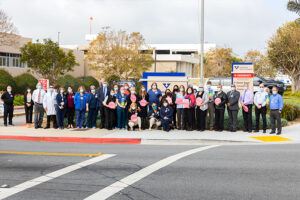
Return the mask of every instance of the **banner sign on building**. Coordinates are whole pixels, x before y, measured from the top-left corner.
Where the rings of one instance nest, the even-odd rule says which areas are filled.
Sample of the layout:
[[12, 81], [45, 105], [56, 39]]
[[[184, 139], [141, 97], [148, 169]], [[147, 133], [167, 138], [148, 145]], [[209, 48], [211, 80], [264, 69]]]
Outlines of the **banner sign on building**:
[[47, 79], [39, 79], [38, 82], [41, 83], [42, 87], [42, 89], [46, 91], [49, 87], [49, 80]]
[[237, 90], [241, 92], [242, 91], [245, 89], [246, 89], [247, 85], [249, 85], [249, 89], [253, 90], [253, 86], [254, 70], [253, 63], [232, 63], [232, 83], [236, 85]]

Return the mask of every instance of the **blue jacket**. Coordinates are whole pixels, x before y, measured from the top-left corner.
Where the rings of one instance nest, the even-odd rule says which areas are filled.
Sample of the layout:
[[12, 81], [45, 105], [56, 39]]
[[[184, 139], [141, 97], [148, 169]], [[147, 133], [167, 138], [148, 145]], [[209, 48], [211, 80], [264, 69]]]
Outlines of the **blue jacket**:
[[270, 109], [273, 110], [282, 110], [283, 108], [283, 100], [281, 95], [279, 94], [275, 94], [277, 95], [272, 94], [270, 97]]
[[159, 97], [163, 96], [162, 95], [161, 90], [158, 89], [154, 92], [151, 88], [148, 92], [149, 98], [149, 104], [152, 105], [152, 103], [156, 103], [158, 106], [160, 102], [159, 100]]
[[85, 93], [81, 96], [79, 92], [78, 91], [75, 95], [74, 100], [75, 109], [78, 110], [86, 110], [86, 105], [88, 102], [88, 94]]
[[[171, 106], [167, 106], [167, 107], [162, 106], [160, 110], [160, 116], [161, 120], [167, 120], [171, 121], [173, 118], [172, 119], [173, 115], [173, 110]], [[167, 117], [167, 119], [165, 119], [163, 118]]]
[[89, 107], [89, 109], [98, 109], [99, 107], [99, 100], [98, 95], [97, 93], [93, 95], [92, 93], [87, 94], [89, 95], [88, 101]]
[[65, 94], [61, 95], [59, 92], [56, 96], [57, 105], [60, 106], [61, 106], [61, 103], [64, 102], [63, 108], [65, 109], [67, 106], [67, 98]]

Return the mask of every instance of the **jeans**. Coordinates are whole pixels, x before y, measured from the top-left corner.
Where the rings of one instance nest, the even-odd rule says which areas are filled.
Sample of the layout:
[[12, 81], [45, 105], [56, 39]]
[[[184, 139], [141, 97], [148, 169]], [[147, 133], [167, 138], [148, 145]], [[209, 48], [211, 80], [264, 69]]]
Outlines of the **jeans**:
[[13, 114], [14, 106], [12, 105], [8, 105], [4, 104], [4, 124], [7, 125], [7, 117], [9, 121], [10, 126], [12, 123]]
[[125, 128], [126, 123], [127, 119], [126, 121], [127, 118], [125, 109], [117, 107], [117, 128], [121, 128], [119, 129]]
[[86, 111], [84, 110], [76, 110], [76, 127], [78, 128], [82, 128], [83, 125], [85, 120], [85, 115]]

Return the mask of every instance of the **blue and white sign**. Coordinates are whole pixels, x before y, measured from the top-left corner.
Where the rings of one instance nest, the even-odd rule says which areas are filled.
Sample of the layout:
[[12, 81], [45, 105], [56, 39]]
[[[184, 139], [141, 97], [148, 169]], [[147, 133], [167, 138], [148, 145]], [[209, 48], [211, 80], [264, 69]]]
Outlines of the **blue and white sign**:
[[163, 83], [163, 84], [166, 90], [167, 88], [168, 90], [168, 88], [170, 85], [170, 83]]

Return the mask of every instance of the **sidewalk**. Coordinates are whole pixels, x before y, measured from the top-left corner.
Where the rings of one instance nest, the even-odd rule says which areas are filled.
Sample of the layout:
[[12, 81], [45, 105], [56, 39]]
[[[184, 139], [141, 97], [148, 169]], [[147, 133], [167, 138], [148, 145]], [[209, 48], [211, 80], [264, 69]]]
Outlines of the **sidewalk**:
[[112, 144], [180, 144], [193, 145], [208, 143], [259, 143], [300, 143], [300, 124], [297, 124], [283, 128], [283, 134], [279, 136], [261, 133], [245, 133], [240, 131], [233, 133], [226, 131], [222, 132], [206, 131], [202, 132], [194, 131], [191, 132], [174, 130], [167, 133], [160, 130], [154, 130], [150, 131], [146, 130], [141, 132], [137, 131], [115, 130], [110, 131], [103, 129], [84, 129], [80, 130], [66, 129], [62, 130], [48, 129], [41, 129], [27, 128], [26, 126], [0, 127], [0, 140], [10, 139], [15, 140], [43, 141], [48, 142], [64, 142], [87, 143]]

